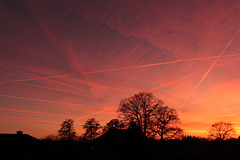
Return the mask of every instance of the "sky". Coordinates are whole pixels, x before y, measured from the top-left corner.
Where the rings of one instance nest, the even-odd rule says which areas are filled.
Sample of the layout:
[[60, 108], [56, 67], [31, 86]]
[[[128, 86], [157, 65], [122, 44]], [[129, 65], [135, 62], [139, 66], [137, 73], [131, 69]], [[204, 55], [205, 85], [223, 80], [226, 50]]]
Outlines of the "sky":
[[118, 118], [117, 109], [121, 100], [141, 91], [151, 92], [168, 106], [176, 109], [181, 119], [181, 125], [186, 135], [207, 136], [207, 132], [212, 124], [218, 121], [229, 121], [233, 123], [236, 130], [236, 136], [240, 136], [240, 20], [240, 1], [236, 0], [167, 0], [70, 0], [66, 1], [52, 0], [13, 0], [9, 1], [0, 1], [0, 133], [14, 133], [18, 130], [22, 130], [26, 133], [38, 138], [57, 133], [63, 120], [70, 118], [75, 120], [74, 125], [79, 136], [83, 133], [82, 126], [87, 119], [94, 117], [102, 126], [114, 118]]

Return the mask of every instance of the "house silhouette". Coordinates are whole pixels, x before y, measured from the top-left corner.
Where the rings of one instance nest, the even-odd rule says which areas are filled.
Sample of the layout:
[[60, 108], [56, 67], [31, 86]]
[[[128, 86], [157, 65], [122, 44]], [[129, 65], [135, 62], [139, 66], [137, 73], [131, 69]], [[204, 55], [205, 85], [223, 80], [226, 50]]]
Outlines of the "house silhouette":
[[20, 131], [20, 130], [15, 133], [17, 134], [5, 133], [0, 133], [0, 139], [3, 156], [5, 153], [7, 158], [8, 156], [8, 159], [18, 158], [30, 159], [30, 155], [34, 153], [34, 150], [36, 150], [39, 140], [27, 134], [23, 134], [23, 131]]

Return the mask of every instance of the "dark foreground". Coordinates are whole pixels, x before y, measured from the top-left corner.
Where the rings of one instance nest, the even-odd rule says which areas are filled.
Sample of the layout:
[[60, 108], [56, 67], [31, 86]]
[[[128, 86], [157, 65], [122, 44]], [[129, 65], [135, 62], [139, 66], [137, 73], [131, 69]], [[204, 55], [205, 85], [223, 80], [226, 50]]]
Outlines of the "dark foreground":
[[240, 140], [216, 141], [208, 141], [200, 139], [168, 140], [170, 141], [159, 141], [137, 136], [126, 136], [123, 138], [116, 138], [116, 134], [111, 134], [102, 136], [90, 143], [86, 143], [71, 141], [61, 141], [39, 140], [27, 135], [19, 135], [13, 136], [5, 134], [0, 135], [2, 149], [1, 150], [1, 155], [7, 159], [52, 159], [56, 160], [61, 159], [105, 159], [109, 160], [122, 159], [155, 159], [164, 160], [187, 159], [205, 159], [240, 159]]

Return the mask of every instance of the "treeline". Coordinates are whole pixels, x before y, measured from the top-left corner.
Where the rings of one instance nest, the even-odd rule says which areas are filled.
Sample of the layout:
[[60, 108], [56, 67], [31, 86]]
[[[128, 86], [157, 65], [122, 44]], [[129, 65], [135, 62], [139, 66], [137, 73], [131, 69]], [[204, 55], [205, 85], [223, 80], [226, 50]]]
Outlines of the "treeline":
[[[194, 136], [184, 136], [183, 129], [180, 128], [180, 119], [176, 109], [166, 106], [163, 101], [156, 97], [152, 93], [144, 92], [140, 92], [129, 97], [121, 100], [117, 111], [119, 115], [120, 119], [113, 119], [104, 126], [101, 126], [99, 122], [95, 118], [91, 118], [86, 121], [84, 125], [82, 125], [84, 132], [82, 136], [77, 136], [72, 119], [67, 119], [61, 123], [61, 127], [58, 131], [58, 136], [51, 135], [44, 138], [46, 139], [53, 140], [66, 140], [70, 141], [75, 140], [85, 142], [93, 141], [95, 139], [99, 136], [107, 132], [110, 128], [121, 129], [137, 128], [136, 130], [145, 137], [155, 139], [166, 140], [173, 139], [194, 140], [201, 139]], [[221, 121], [216, 123], [212, 124], [209, 131], [209, 137], [214, 139], [223, 140], [230, 138], [235, 134], [235, 130], [231, 122], [225, 122]]]

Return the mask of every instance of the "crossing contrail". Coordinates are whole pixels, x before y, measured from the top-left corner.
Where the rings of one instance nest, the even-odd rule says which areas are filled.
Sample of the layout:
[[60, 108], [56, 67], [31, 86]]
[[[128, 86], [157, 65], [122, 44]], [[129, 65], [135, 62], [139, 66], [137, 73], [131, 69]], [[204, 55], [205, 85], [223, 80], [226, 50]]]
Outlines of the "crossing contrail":
[[[183, 62], [196, 61], [200, 60], [213, 59], [219, 57], [217, 56], [210, 56], [208, 57], [202, 57], [187, 59], [181, 59], [172, 61], [164, 62], [150, 64], [142, 65], [135, 66], [125, 67], [112, 69], [108, 69], [95, 71], [85, 72], [87, 74], [99, 73], [103, 72], [114, 71], [123, 70], [132, 69], [143, 68], [157, 66], [162, 65], [175, 63], [179, 62]], [[240, 53], [235, 53], [237, 54], [226, 55], [222, 57], [226, 57], [239, 56], [240, 54]]]
[[37, 77], [31, 78], [21, 79], [9, 81], [0, 82], [0, 84], [8, 83], [15, 82], [19, 82], [26, 81], [35, 80], [48, 79], [55, 78], [59, 78], [65, 76], [63, 77], [75, 75], [76, 74], [68, 74], [66, 75], [58, 75], [54, 76], [42, 77]]
[[[77, 81], [73, 83], [76, 85], [68, 84], [70, 83], [61, 82], [50, 78], [59, 78], [70, 77], [73, 75], [77, 75], [75, 74], [69, 74], [62, 76], [64, 75], [58, 75], [50, 76], [46, 77], [46, 76], [43, 77], [30, 73], [24, 71], [11, 67], [1, 64], [0, 65], [0, 66], [7, 69], [12, 70], [25, 74], [30, 75], [35, 77], [31, 78], [15, 80], [10, 81], [0, 82], [0, 85], [6, 83], [16, 83], [28, 81], [33, 80], [46, 80], [54, 83], [59, 84], [73, 88], [78, 89], [85, 92], [89, 92], [89, 91], [83, 88], [77, 86], [76, 84], [78, 83], [82, 83], [86, 84], [86, 83], [91, 86], [94, 87], [98, 88], [105, 89], [112, 92], [112, 93], [121, 95], [125, 95], [129, 92], [122, 89], [108, 86], [96, 83], [89, 81], [82, 80], [78, 79], [75, 79], [72, 77], [73, 80], [75, 80]], [[38, 86], [37, 87], [49, 89], [57, 90], [61, 91], [58, 89], [52, 88], [40, 86]], [[24, 83], [24, 85], [36, 86], [37, 85], [35, 85], [28, 83]], [[76, 92], [79, 93], [83, 93], [81, 92]], [[71, 90], [67, 91], [70, 92], [70, 91]]]
[[[201, 72], [205, 71], [203, 70], [199, 70], [199, 71], [192, 74], [190, 74], [187, 76], [183, 77], [179, 79], [177, 79], [162, 85], [149, 89], [149, 91], [155, 90], [159, 88], [165, 87], [180, 81], [184, 80], [193, 76], [200, 73]], [[238, 57], [230, 61], [224, 62], [220, 64], [217, 64], [213, 67], [218, 67], [231, 63], [240, 59], [240, 57]]]
[[0, 65], [1, 67], [12, 70], [25, 74], [30, 75], [35, 77], [31, 78], [28, 78], [15, 80], [5, 81], [0, 82], [0, 86], [2, 84], [8, 83], [21, 82], [33, 80], [47, 80], [52, 82], [55, 83], [77, 89], [83, 89], [76, 86], [73, 86], [73, 85], [58, 81], [52, 79], [50, 78], [55, 78], [66, 77], [75, 75], [77, 74], [68, 74], [60, 75], [48, 76], [44, 77], [40, 76], [30, 73], [11, 67], [1, 64]]
[[52, 116], [67, 117], [73, 117], [75, 116], [76, 118], [76, 115], [66, 114], [56, 113], [44, 112], [40, 111], [28, 110], [24, 109], [10, 108], [0, 108], [0, 111], [7, 112], [18, 112], [25, 113], [31, 115], [48, 115]]
[[183, 107], [195, 92], [197, 89], [205, 79], [213, 68], [214, 66], [217, 62], [222, 56], [225, 50], [229, 47], [232, 42], [233, 39], [231, 39], [220, 53], [216, 58], [212, 64], [209, 68], [205, 73], [198, 83], [194, 88], [190, 94], [189, 95], [184, 102], [182, 106]]
[[[106, 72], [112, 71], [125, 70], [130, 69], [134, 69], [150, 67], [158, 66], [167, 64], [171, 64], [181, 62], [197, 61], [201, 60], [212, 59], [219, 57], [217, 56], [211, 56], [207, 57], [202, 57], [187, 59], [182, 59], [171, 61], [157, 63], [142, 65], [134, 66], [109, 69], [93, 71], [85, 72], [82, 74], [90, 74]], [[44, 79], [49, 80], [52, 78], [59, 78], [73, 76], [78, 75], [81, 73], [65, 74], [61, 75], [47, 76], [43, 77], [28, 73], [30, 75], [38, 76], [37, 77], [22, 79], [16, 80], [4, 81], [0, 82], [0, 84], [10, 83], [17, 82], [27, 81], [34, 80], [39, 80]], [[236, 53], [237, 54], [226, 55], [221, 56], [223, 57], [229, 57], [240, 56], [240, 53]], [[69, 86], [75, 88], [77, 87], [67, 84], [61, 82], [55, 81], [57, 83], [61, 83], [64, 85]], [[0, 66], [6, 68], [11, 68], [4, 65], [0, 64]], [[15, 68], [14, 70], [16, 70]], [[24, 73], [26, 73], [25, 71]]]
[[52, 103], [58, 104], [69, 105], [74, 106], [89, 107], [97, 107], [95, 106], [81, 105], [82, 104], [69, 103], [65, 102], [57, 101], [42, 99], [27, 97], [13, 96], [12, 95], [0, 94], [1, 97], [5, 97], [18, 99], [29, 100], [34, 101], [38, 101]]

